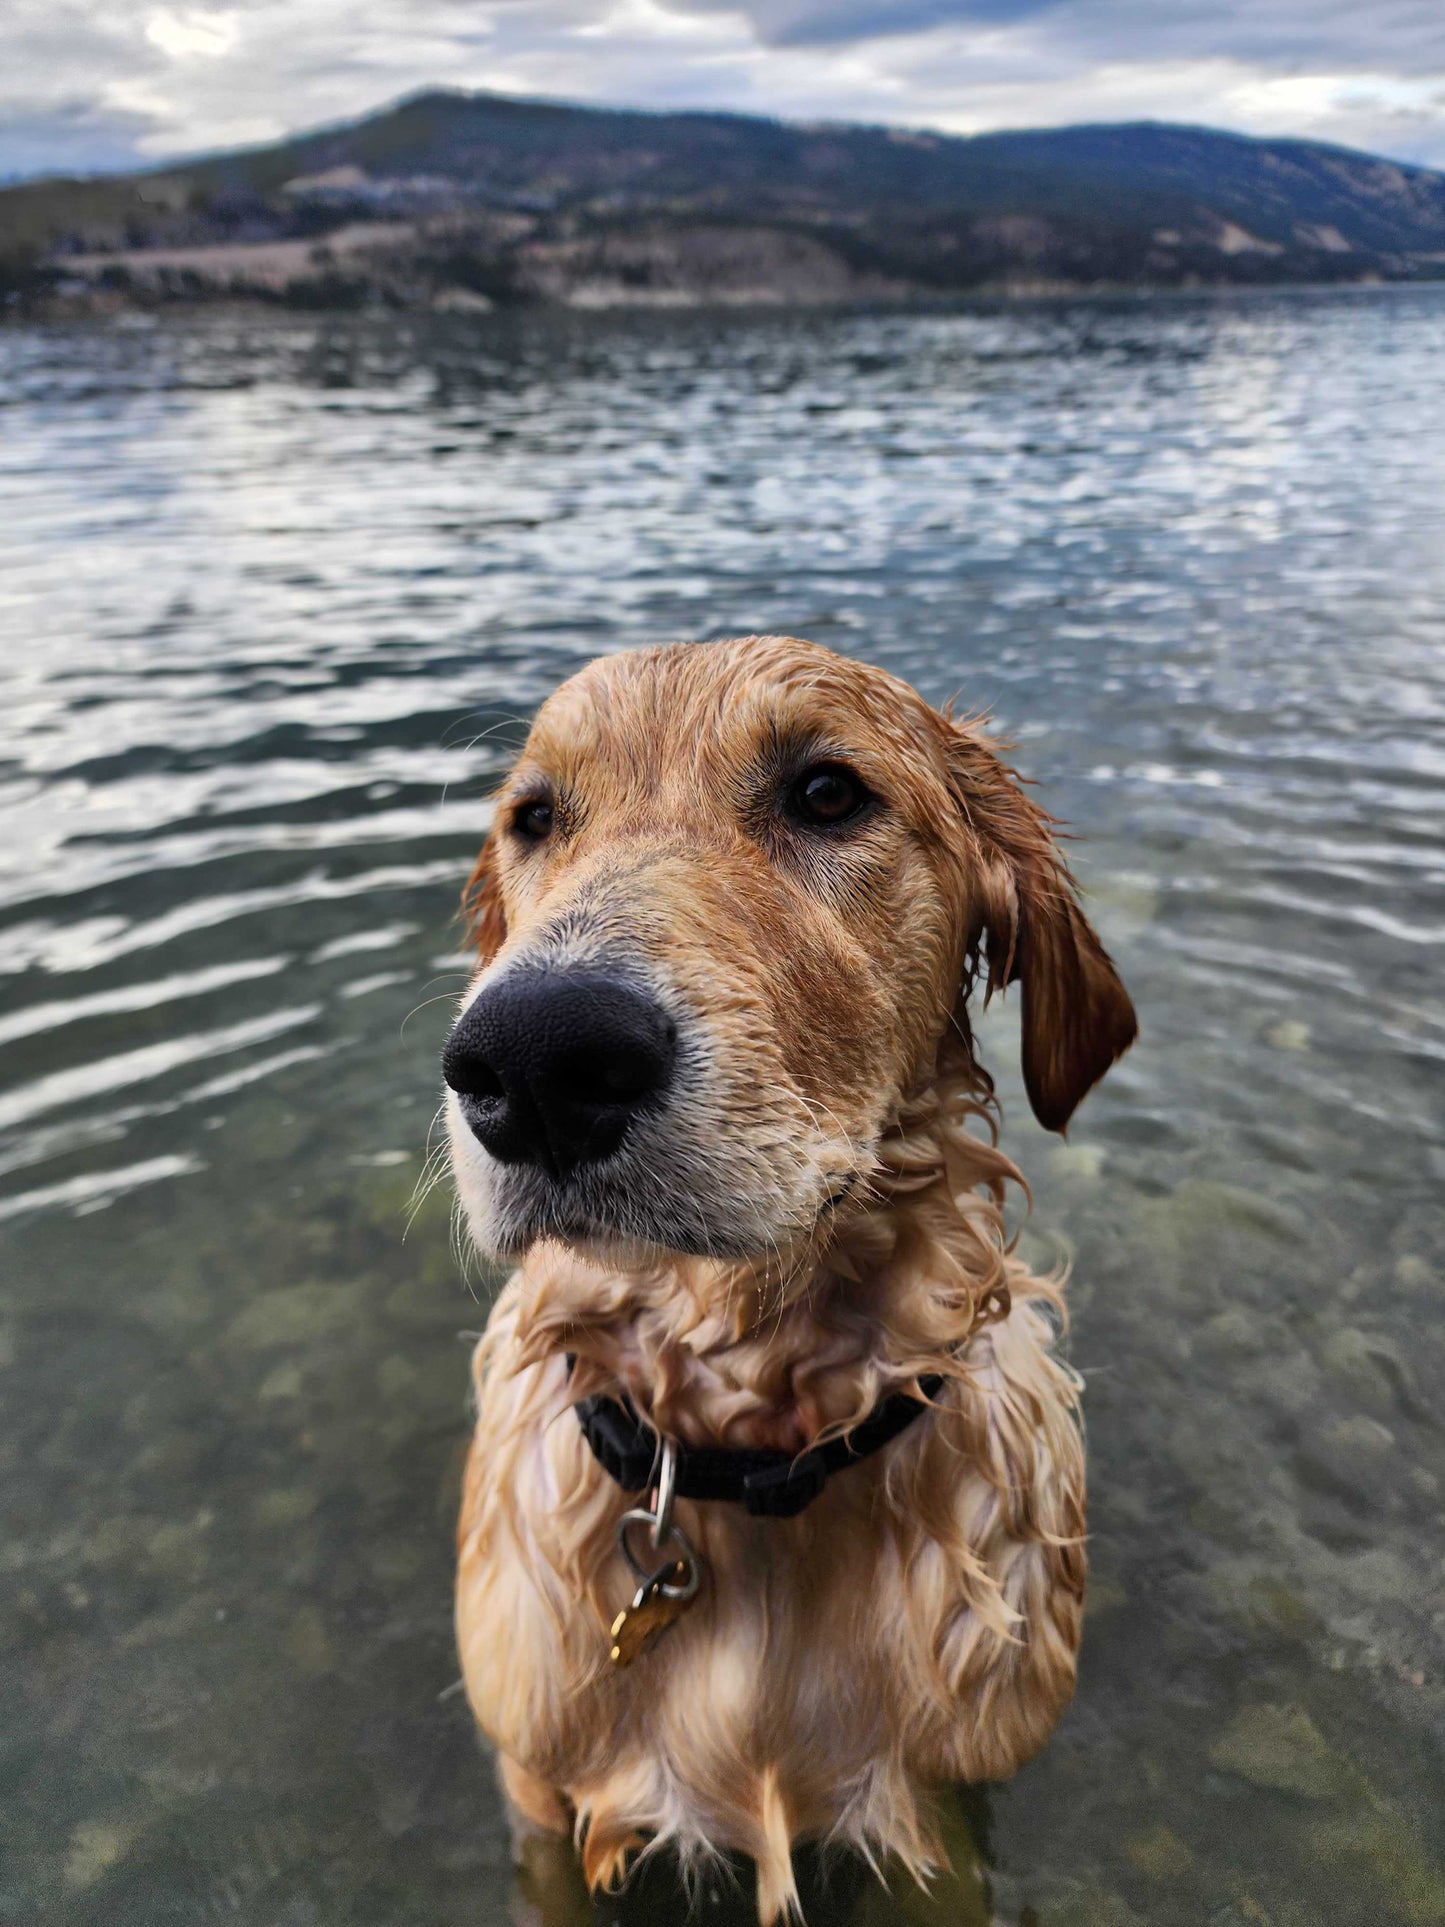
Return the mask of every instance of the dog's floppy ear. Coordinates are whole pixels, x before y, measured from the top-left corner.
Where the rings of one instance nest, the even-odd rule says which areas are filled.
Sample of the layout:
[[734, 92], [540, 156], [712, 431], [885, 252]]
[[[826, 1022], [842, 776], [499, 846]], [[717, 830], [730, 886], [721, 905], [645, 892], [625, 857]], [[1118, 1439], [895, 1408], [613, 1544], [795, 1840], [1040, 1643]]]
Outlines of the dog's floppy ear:
[[484, 844], [462, 893], [460, 909], [467, 942], [477, 953], [479, 963], [484, 967], [491, 962], [506, 940], [507, 926], [497, 866], [497, 836], [494, 828]]
[[1055, 844], [1052, 819], [1026, 795], [1016, 774], [1003, 763], [975, 726], [951, 724], [947, 756], [951, 784], [966, 826], [967, 883], [975, 907], [968, 952], [972, 963], [986, 962], [988, 995], [1018, 980], [1022, 988], [1022, 1051], [1024, 1083], [1034, 1112], [1045, 1128], [1062, 1132], [1080, 1101], [1136, 1039], [1137, 1022], [1131, 1000], [1079, 903], [1077, 887]]

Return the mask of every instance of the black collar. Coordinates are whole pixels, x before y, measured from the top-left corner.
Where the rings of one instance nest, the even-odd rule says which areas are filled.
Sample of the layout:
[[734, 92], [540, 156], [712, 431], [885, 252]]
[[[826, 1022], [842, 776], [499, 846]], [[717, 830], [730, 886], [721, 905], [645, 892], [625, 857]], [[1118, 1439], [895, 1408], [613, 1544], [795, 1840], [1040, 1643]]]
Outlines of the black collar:
[[[892, 1394], [849, 1433], [796, 1455], [779, 1450], [677, 1445], [677, 1495], [690, 1500], [739, 1502], [755, 1517], [795, 1517], [820, 1494], [829, 1476], [882, 1449], [921, 1416], [945, 1385], [942, 1374], [919, 1379], [921, 1398], [905, 1393]], [[630, 1400], [594, 1394], [574, 1406], [582, 1433], [599, 1464], [629, 1494], [643, 1490], [654, 1483], [660, 1458], [659, 1435], [641, 1419]]]

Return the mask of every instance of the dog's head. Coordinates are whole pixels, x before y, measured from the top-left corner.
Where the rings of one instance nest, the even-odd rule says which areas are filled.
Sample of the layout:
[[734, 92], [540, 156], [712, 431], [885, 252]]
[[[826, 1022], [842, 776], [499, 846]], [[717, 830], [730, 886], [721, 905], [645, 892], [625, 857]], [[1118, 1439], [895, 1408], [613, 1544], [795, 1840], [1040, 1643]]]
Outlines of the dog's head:
[[808, 1241], [869, 1175], [879, 1140], [907, 1096], [932, 1075], [945, 1039], [967, 1031], [962, 1003], [977, 973], [990, 989], [1021, 983], [1025, 1087], [1042, 1123], [1061, 1130], [1084, 1095], [1135, 1038], [1129, 998], [1081, 908], [1044, 816], [977, 729], [956, 724], [892, 676], [799, 640], [767, 637], [635, 652], [597, 660], [548, 699], [499, 798], [495, 822], [465, 899], [481, 965], [444, 1053], [452, 1152], [462, 1201], [482, 1245], [511, 1255], [548, 1236], [580, 1246], [754, 1258]]

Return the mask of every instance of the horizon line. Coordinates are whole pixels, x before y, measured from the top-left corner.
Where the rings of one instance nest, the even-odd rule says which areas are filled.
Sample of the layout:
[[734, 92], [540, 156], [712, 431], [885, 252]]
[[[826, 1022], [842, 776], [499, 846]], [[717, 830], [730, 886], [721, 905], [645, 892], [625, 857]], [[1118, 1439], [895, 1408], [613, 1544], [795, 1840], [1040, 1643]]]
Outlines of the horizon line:
[[175, 158], [83, 172], [0, 173], [0, 191], [54, 184], [83, 184], [168, 174], [213, 161], [261, 153], [299, 141], [347, 132], [420, 100], [438, 96], [465, 101], [489, 100], [518, 106], [610, 115], [641, 115], [654, 118], [734, 120], [808, 131], [913, 133], [960, 144], [1010, 136], [1149, 127], [1203, 135], [1247, 145], [1304, 148], [1381, 162], [1412, 174], [1445, 178], [1445, 169], [1335, 142], [1292, 135], [1247, 133], [1202, 122], [1176, 121], [1147, 115], [1118, 120], [1083, 120], [1039, 125], [1001, 126], [964, 134], [921, 121], [887, 121], [823, 118], [801, 119], [737, 108], [646, 106], [523, 93], [492, 87], [467, 88], [436, 82], [410, 89], [359, 113], [302, 127], [266, 140], [195, 150]]

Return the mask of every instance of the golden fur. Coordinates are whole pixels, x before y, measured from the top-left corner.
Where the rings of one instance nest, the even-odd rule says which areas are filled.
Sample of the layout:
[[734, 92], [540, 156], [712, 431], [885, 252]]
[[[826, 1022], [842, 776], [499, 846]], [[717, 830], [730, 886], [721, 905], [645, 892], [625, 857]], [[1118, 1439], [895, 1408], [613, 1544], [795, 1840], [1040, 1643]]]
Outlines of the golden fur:
[[[1075, 1377], [1053, 1352], [1061, 1285], [1031, 1275], [1011, 1250], [1001, 1207], [1016, 1168], [996, 1146], [991, 1082], [974, 1057], [965, 1001], [977, 974], [991, 990], [1021, 982], [1025, 1084], [1041, 1121], [1056, 1129], [1135, 1035], [1129, 1000], [1083, 914], [1045, 818], [976, 726], [952, 721], [886, 674], [790, 638], [750, 638], [613, 657], [592, 665], [546, 703], [506, 788], [467, 898], [482, 967], [467, 997], [519, 959], [626, 958], [680, 1019], [690, 1055], [665, 1127], [622, 1158], [622, 1177], [584, 1202], [586, 1222], [560, 1236], [534, 1191], [507, 1187], [450, 1108], [458, 1192], [481, 1244], [522, 1254], [476, 1355], [478, 1415], [462, 1507], [456, 1624], [470, 1705], [500, 1754], [510, 1799], [536, 1826], [575, 1826], [590, 1882], [615, 1883], [634, 1851], [667, 1840], [689, 1859], [727, 1846], [755, 1857], [764, 1922], [795, 1907], [791, 1843], [827, 1837], [925, 1874], [941, 1859], [929, 1794], [944, 1782], [1006, 1777], [1040, 1747], [1072, 1692], [1084, 1581], [1084, 1474]], [[807, 1448], [932, 1373], [946, 1380], [933, 1409], [879, 1454], [845, 1470], [799, 1518], [758, 1520], [725, 1503], [677, 1505], [708, 1572], [700, 1600], [627, 1672], [611, 1668], [606, 1627], [634, 1584], [615, 1547], [616, 1520], [630, 1502], [595, 1461], [568, 1409], [588, 1392], [625, 1390], [658, 1432], [687, 1441]], [[769, 805], [777, 784], [808, 758], [847, 762], [880, 803], [847, 837], [797, 837]], [[546, 847], [522, 848], [505, 826], [542, 782], [556, 807]]]

